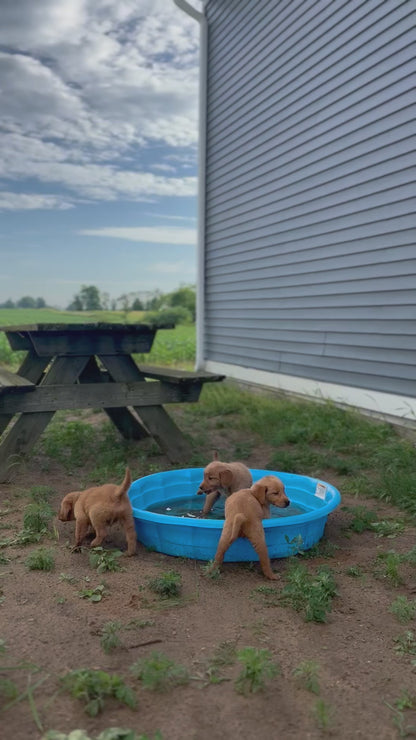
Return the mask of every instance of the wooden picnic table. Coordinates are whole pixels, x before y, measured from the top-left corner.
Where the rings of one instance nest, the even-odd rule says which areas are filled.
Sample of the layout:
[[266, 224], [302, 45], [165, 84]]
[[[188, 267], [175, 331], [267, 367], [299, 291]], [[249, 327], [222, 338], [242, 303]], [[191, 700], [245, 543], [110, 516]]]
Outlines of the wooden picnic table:
[[22, 455], [30, 450], [58, 409], [102, 408], [125, 438], [138, 440], [149, 436], [153, 437], [172, 462], [185, 461], [190, 453], [190, 445], [165, 408], [165, 404], [197, 401], [204, 383], [224, 380], [224, 376], [137, 364], [131, 353], [149, 353], [157, 330], [172, 326], [158, 327], [146, 324], [115, 324], [111, 323], [77, 324], [44, 324], [2, 327], [13, 350], [26, 350], [27, 354], [16, 374], [0, 368], [0, 436], [0, 481], [8, 480]]

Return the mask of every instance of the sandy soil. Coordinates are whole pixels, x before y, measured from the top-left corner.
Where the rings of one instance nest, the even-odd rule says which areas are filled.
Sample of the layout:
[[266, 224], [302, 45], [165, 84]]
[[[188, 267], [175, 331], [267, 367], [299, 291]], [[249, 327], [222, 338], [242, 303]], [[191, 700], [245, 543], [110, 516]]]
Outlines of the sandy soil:
[[[13, 704], [0, 693], [0, 737], [21, 740], [42, 738], [40, 727], [65, 732], [82, 727], [94, 737], [106, 727], [129, 727], [152, 738], [158, 730], [164, 740], [220, 740], [243, 737], [249, 740], [312, 740], [323, 737], [388, 740], [416, 734], [416, 709], [397, 708], [395, 702], [407, 692], [416, 704], [415, 654], [400, 655], [395, 649], [395, 637], [415, 628], [415, 624], [401, 625], [388, 608], [399, 594], [415, 600], [415, 566], [402, 565], [403, 584], [398, 587], [374, 573], [377, 554], [392, 549], [403, 554], [415, 546], [415, 529], [409, 526], [394, 539], [378, 538], [372, 531], [354, 535], [347, 528], [352, 518], [341, 506], [364, 504], [382, 516], [403, 518], [401, 512], [350, 496], [346, 485], [329, 474], [326, 479], [341, 488], [342, 505], [329, 517], [324, 538], [332, 545], [332, 558], [315, 557], [304, 560], [311, 572], [323, 563], [334, 570], [338, 591], [326, 624], [305, 622], [303, 615], [281, 605], [278, 596], [284, 584], [287, 558], [271, 563], [281, 577], [276, 583], [265, 580], [256, 564], [226, 564], [218, 581], [204, 577], [202, 563], [151, 552], [139, 544], [136, 558], [123, 558], [123, 572], [100, 574], [90, 566], [88, 550], [71, 552], [74, 524], [55, 521], [58, 538], [42, 542], [54, 551], [55, 565], [53, 572], [29, 571], [24, 562], [36, 545], [1, 548], [0, 583], [0, 636], [8, 648], [0, 658], [0, 679], [14, 679], [22, 693], [32, 686], [34, 705], [25, 697]], [[52, 485], [56, 492], [52, 502], [56, 510], [63, 495], [76, 487], [77, 470], [70, 476], [55, 462], [43, 473], [39, 457], [34, 456], [11, 484], [0, 484], [0, 540], [21, 529], [23, 508], [28, 504], [27, 489], [35, 485]], [[120, 674], [137, 693], [138, 705], [136, 712], [110, 699], [99, 716], [91, 718], [84, 712], [82, 703], [60, 690], [59, 676], [81, 666]], [[221, 683], [209, 683], [207, 669], [221, 643], [232, 643], [238, 649], [248, 646], [268, 649], [280, 668], [280, 674], [268, 682], [264, 690], [245, 696], [237, 693], [234, 682], [242, 667], [238, 662], [220, 668]], [[156, 650], [187, 667], [193, 678], [187, 686], [172, 687], [163, 693], [145, 690], [129, 671], [131, 664]], [[163, 601], [149, 589], [149, 579], [173, 569], [183, 578], [180, 602]], [[319, 696], [306, 689], [292, 673], [306, 659], [318, 663]], [[101, 628], [111, 620], [132, 628], [121, 631], [122, 645], [107, 655], [101, 647]], [[78, 590], [106, 583], [106, 595], [97, 604], [79, 597]], [[259, 444], [246, 462], [252, 467], [267, 467], [270, 450]], [[125, 548], [123, 533], [115, 527], [105, 546]], [[133, 457], [130, 463], [135, 478], [142, 474]], [[356, 565], [362, 575], [354, 578], [346, 571]], [[5, 670], [27, 662], [37, 667]], [[161, 455], [156, 461], [167, 470], [170, 466]], [[212, 435], [211, 450], [219, 441]], [[73, 577], [62, 581], [61, 574]]]

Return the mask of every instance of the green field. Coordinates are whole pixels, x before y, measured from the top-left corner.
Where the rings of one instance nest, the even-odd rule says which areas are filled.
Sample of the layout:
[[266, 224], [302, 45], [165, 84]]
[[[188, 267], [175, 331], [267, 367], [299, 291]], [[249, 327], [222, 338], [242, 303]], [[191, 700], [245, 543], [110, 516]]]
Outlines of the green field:
[[[0, 309], [0, 327], [45, 323], [81, 323], [96, 322], [137, 323], [143, 320], [144, 312], [134, 311], [126, 313], [122, 311], [70, 312], [46, 308], [44, 309]], [[173, 329], [161, 329], [157, 332], [151, 353], [144, 355], [137, 355], [136, 359], [151, 364], [166, 365], [191, 369], [194, 363], [196, 342], [195, 325], [179, 325]], [[14, 369], [19, 365], [24, 356], [25, 352], [12, 352], [4, 332], [0, 332], [0, 363]]]

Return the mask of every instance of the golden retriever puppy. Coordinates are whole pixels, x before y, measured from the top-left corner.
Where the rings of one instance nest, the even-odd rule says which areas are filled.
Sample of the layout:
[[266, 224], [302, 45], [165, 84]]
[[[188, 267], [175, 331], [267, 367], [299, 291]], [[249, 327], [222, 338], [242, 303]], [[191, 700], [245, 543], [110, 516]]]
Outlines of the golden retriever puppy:
[[203, 494], [207, 496], [202, 510], [200, 516], [204, 517], [209, 513], [221, 494], [227, 497], [231, 494], [244, 488], [250, 487], [252, 483], [252, 477], [250, 471], [243, 463], [237, 462], [225, 463], [217, 460], [215, 454], [215, 459], [205, 467], [202, 481], [197, 492], [198, 495]]
[[225, 505], [225, 520], [214, 561], [213, 567], [222, 565], [225, 552], [238, 537], [245, 537], [249, 539], [259, 557], [260, 565], [263, 573], [267, 578], [275, 580], [279, 577], [272, 571], [266, 544], [262, 519], [270, 518], [270, 504], [283, 508], [288, 506], [290, 502], [286, 495], [284, 486], [281, 480], [275, 476], [269, 475], [262, 478], [249, 488], [238, 491], [227, 498]]
[[108, 484], [90, 488], [80, 492], [72, 492], [66, 495], [62, 501], [59, 516], [60, 521], [69, 521], [75, 518], [75, 548], [79, 547], [87, 534], [90, 526], [94, 531], [96, 536], [91, 543], [91, 547], [100, 546], [107, 534], [108, 526], [114, 523], [118, 522], [123, 526], [127, 542], [127, 553], [130, 557], [136, 553], [136, 535], [131, 504], [127, 493], [131, 483], [131, 475], [128, 467], [122, 485]]

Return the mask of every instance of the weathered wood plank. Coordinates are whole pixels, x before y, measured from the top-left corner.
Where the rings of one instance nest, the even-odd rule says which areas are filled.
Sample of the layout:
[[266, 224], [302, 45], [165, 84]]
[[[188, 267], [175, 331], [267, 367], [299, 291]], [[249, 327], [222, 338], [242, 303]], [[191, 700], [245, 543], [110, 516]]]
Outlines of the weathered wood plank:
[[15, 373], [0, 367], [0, 394], [6, 391], [9, 393], [13, 391], [24, 391], [34, 389], [35, 385], [29, 380]]
[[[192, 451], [191, 447], [179, 428], [163, 407], [164, 406], [133, 406], [136, 412], [154, 439], [172, 462], [180, 462], [189, 458]], [[130, 356], [107, 356], [101, 355], [100, 359], [110, 374], [114, 381], [125, 381], [138, 382], [144, 378], [143, 374]], [[195, 386], [200, 392], [200, 387]]]
[[160, 367], [151, 365], [145, 365], [140, 363], [139, 369], [145, 377], [163, 380], [173, 383], [183, 384], [213, 382], [219, 382], [225, 379], [225, 375], [214, 374], [207, 372], [198, 372], [186, 371], [178, 369]]
[[[128, 408], [119, 407], [111, 408], [104, 407], [104, 411], [125, 439], [130, 440], [140, 440], [148, 437], [150, 435], [145, 428], [140, 422], [136, 415]], [[99, 368], [95, 357], [91, 357], [79, 378], [79, 382], [83, 383], [106, 382], [112, 381], [107, 371], [103, 371]]]
[[[20, 377], [21, 376], [35, 384], [41, 380], [44, 371], [49, 363], [51, 358], [38, 358], [32, 351], [28, 352], [17, 373]], [[2, 414], [0, 417], [0, 434], [2, 434], [12, 419], [14, 415], [6, 415]]]
[[172, 403], [193, 402], [197, 400], [199, 395], [198, 386], [194, 385], [187, 388], [181, 386], [154, 381], [148, 382], [142, 381], [134, 383], [94, 383], [74, 385], [49, 385], [33, 386], [33, 392], [28, 394], [5, 393], [0, 396], [0, 414], [9, 414], [91, 408], [110, 408], [134, 406], [149, 406]]
[[140, 352], [149, 352], [151, 348], [156, 332], [159, 328], [172, 328], [174, 324], [167, 324], [161, 327], [150, 324], [117, 324], [101, 323], [77, 324], [41, 324], [13, 327], [0, 327], [5, 332], [10, 345], [15, 350], [34, 349], [39, 356], [60, 354], [73, 355], [83, 354], [89, 356], [105, 353], [110, 354]]
[[[28, 413], [20, 416], [4, 438], [0, 446], [0, 481], [4, 482], [12, 477], [14, 466], [19, 460], [19, 456], [23, 454], [30, 449], [44, 430], [53, 416], [54, 412], [46, 412]], [[42, 384], [39, 388], [52, 384], [70, 384], [75, 383], [87, 362], [88, 357], [77, 357], [71, 358], [61, 357], [54, 360]]]

